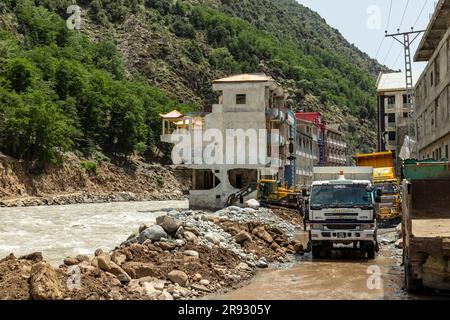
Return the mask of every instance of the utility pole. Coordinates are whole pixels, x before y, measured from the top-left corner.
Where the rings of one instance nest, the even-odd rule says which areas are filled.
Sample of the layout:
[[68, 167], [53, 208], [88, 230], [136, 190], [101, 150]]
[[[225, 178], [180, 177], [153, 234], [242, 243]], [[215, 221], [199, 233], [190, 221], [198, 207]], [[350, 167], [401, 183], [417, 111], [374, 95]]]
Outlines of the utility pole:
[[[397, 28], [397, 33], [389, 34], [386, 30], [386, 37], [391, 37], [401, 44], [404, 48], [405, 66], [407, 97], [406, 101], [409, 112], [408, 114], [407, 127], [408, 127], [407, 131], [409, 138], [409, 148], [411, 153], [411, 157], [415, 157], [415, 144], [411, 146], [411, 140], [417, 141], [416, 136], [415, 118], [414, 95], [414, 91], [412, 71], [412, 61], [410, 47], [413, 42], [417, 39], [420, 34], [427, 30], [414, 31], [412, 27], [410, 32], [401, 32]], [[398, 152], [400, 152], [404, 142], [402, 141], [400, 146], [398, 142], [400, 137], [398, 125], [396, 127], [397, 151], [397, 160], [398, 158]], [[396, 118], [402, 115], [398, 115], [396, 114]], [[404, 141], [404, 134], [403, 139]]]

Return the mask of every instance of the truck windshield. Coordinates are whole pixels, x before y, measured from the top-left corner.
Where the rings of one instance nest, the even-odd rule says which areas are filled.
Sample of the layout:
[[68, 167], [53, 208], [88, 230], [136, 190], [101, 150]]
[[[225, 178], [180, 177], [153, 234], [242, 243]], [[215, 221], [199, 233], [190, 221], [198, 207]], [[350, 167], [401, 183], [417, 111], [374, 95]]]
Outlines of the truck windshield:
[[371, 193], [366, 190], [367, 185], [343, 185], [321, 185], [312, 187], [311, 196], [311, 207], [320, 207], [324, 208], [337, 207], [361, 207], [372, 206], [372, 200]]
[[392, 183], [387, 183], [383, 184], [377, 185], [377, 189], [381, 189], [383, 194], [397, 194], [398, 192], [398, 187], [396, 184]]

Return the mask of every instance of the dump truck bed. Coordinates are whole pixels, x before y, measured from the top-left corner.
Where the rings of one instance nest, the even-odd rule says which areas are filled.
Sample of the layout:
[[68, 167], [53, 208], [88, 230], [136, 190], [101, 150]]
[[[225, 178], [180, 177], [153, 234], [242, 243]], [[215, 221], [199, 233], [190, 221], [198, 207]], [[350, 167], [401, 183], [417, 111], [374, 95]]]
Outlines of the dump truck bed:
[[450, 219], [413, 219], [412, 222], [412, 236], [415, 238], [439, 238], [450, 237]]

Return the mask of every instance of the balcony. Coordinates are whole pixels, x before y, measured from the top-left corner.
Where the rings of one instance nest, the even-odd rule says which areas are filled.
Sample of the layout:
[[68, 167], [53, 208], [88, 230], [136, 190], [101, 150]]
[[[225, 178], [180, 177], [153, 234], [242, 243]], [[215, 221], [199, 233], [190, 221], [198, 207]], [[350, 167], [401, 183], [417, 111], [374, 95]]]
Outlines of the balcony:
[[270, 120], [274, 121], [281, 122], [285, 121], [287, 117], [285, 113], [281, 111], [277, 108], [269, 108], [267, 109], [266, 110], [266, 115]]
[[277, 145], [282, 146], [286, 145], [286, 141], [285, 137], [281, 135], [278, 133], [272, 133], [268, 135], [268, 141], [273, 145]]

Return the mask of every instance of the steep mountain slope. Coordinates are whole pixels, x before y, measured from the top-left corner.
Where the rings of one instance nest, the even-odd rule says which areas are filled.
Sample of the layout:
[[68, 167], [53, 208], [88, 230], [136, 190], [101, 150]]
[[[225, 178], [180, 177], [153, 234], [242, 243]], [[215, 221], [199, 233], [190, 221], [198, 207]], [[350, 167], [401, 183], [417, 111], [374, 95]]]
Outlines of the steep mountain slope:
[[[0, 112], [18, 122], [0, 122], [4, 145], [0, 150], [20, 158], [42, 153], [46, 158], [53, 158], [57, 150], [73, 150], [89, 156], [99, 151], [127, 155], [134, 152], [150, 156], [165, 146], [158, 143], [159, 125], [156, 114], [183, 103], [183, 110], [207, 109], [215, 99], [211, 86], [212, 79], [235, 73], [246, 72], [266, 72], [278, 80], [289, 92], [291, 106], [298, 110], [322, 110], [329, 121], [342, 123], [352, 152], [372, 149], [375, 143], [375, 77], [382, 67], [349, 43], [317, 14], [291, 0], [177, 0], [77, 0], [82, 9], [81, 33], [62, 30], [68, 16], [66, 9], [73, 0], [8, 0], [0, 3], [0, 81], [5, 84], [0, 94]], [[56, 119], [42, 118], [59, 125], [50, 132], [45, 132], [53, 143], [40, 149], [30, 145], [21, 149], [14, 145], [8, 135], [14, 128], [23, 124], [20, 117], [33, 120], [34, 109], [28, 110], [30, 105], [39, 105], [36, 110], [57, 115]], [[25, 70], [25, 79], [17, 77], [17, 72]], [[51, 102], [51, 107], [41, 103], [46, 99]], [[27, 141], [28, 132], [24, 131], [23, 141]], [[70, 136], [62, 135], [62, 131], [71, 132]]]

